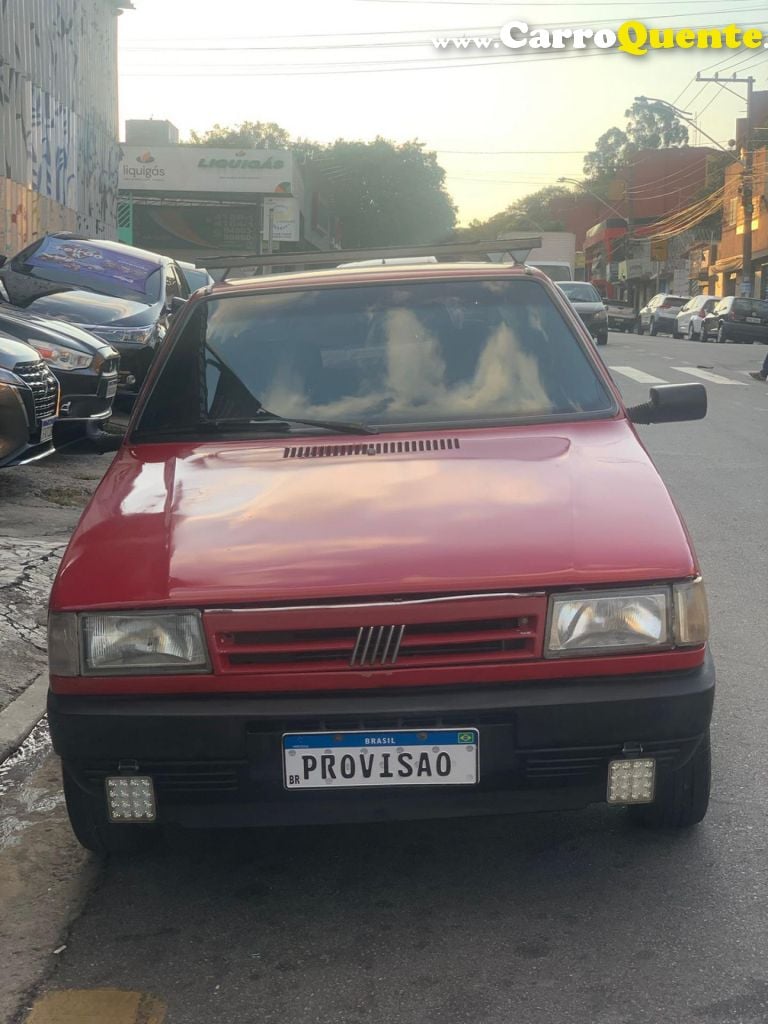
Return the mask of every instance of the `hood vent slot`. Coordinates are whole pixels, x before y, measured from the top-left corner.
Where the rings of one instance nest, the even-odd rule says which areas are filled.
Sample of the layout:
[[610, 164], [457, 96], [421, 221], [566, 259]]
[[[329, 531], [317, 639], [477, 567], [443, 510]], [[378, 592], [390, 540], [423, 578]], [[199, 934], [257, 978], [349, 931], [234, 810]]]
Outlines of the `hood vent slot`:
[[397, 441], [359, 442], [346, 444], [293, 446], [284, 448], [283, 457], [300, 459], [349, 456], [369, 456], [399, 454], [411, 454], [427, 452], [456, 450], [460, 448], [459, 438], [425, 438], [427, 439]]

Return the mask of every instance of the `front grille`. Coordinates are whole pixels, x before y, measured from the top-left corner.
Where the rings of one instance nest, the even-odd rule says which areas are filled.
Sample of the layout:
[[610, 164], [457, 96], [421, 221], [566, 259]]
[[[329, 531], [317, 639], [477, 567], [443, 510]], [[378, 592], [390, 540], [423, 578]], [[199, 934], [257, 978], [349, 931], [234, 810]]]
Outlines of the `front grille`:
[[371, 456], [393, 454], [411, 454], [438, 451], [458, 450], [461, 446], [458, 438], [424, 438], [416, 440], [368, 442], [346, 444], [290, 446], [284, 449], [283, 457], [304, 459], [313, 458], [354, 456]]
[[535, 595], [468, 596], [457, 600], [407, 601], [380, 604], [255, 610], [251, 612], [207, 612], [205, 620], [218, 671], [225, 673], [326, 672], [502, 663], [539, 657], [545, 602], [543, 596]]
[[[228, 793], [236, 791], [240, 784], [240, 778], [245, 762], [241, 761], [210, 762], [187, 761], [163, 762], [139, 761], [139, 774], [151, 775], [156, 789], [160, 794]], [[84, 772], [85, 779], [93, 785], [103, 785], [106, 776], [120, 774], [117, 762], [105, 762], [89, 765]]]
[[31, 391], [33, 397], [35, 421], [38, 425], [43, 419], [56, 415], [59, 393], [58, 381], [45, 363], [41, 360], [36, 362], [17, 363], [13, 372], [27, 384]]

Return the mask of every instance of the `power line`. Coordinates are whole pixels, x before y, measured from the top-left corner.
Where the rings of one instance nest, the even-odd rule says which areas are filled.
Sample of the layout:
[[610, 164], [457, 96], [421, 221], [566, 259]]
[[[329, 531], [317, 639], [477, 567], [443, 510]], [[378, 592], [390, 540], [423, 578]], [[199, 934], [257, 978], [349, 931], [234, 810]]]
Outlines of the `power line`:
[[[285, 39], [291, 40], [290, 44], [268, 45], [212, 45], [204, 41], [197, 45], [174, 45], [171, 52], [253, 52], [324, 49], [328, 50], [354, 48], [387, 47], [401, 47], [415, 45], [428, 45], [433, 37], [488, 37], [498, 34], [498, 25], [488, 28], [461, 28], [413, 29], [379, 32], [308, 34], [302, 38], [323, 40], [323, 43], [295, 43], [295, 37], [282, 36], [268, 37], [277, 41]], [[419, 35], [423, 38], [412, 40], [393, 40], [350, 43], [331, 41], [362, 36]], [[156, 45], [121, 45], [121, 53], [139, 52], [168, 52], [168, 46], [153, 41]], [[562, 21], [536, 24], [533, 29], [546, 29], [562, 27]], [[674, 19], [683, 16], [685, 11], [656, 16], [655, 21]], [[727, 15], [732, 13], [731, 9], [700, 12], [706, 16]], [[570, 20], [569, 27], [589, 27], [593, 22], [589, 20], [576, 22]], [[742, 9], [741, 14], [764, 11], [764, 5]], [[725, 63], [737, 54], [732, 53], [718, 63]], [[687, 28], [700, 28], [709, 27], [686, 24]], [[391, 0], [391, 2], [416, 2], [416, 0]], [[723, 0], [709, 0], [721, 4]]]

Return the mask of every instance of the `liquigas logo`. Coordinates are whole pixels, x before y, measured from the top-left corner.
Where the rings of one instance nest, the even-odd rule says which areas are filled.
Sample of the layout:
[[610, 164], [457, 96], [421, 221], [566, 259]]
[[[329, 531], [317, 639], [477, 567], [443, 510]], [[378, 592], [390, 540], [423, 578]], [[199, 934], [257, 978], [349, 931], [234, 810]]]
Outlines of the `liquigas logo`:
[[733, 24], [722, 27], [689, 29], [656, 28], [638, 20], [625, 21], [617, 28], [586, 28], [582, 27], [536, 28], [523, 21], [512, 20], [503, 25], [496, 36], [473, 36], [435, 37], [432, 41], [435, 48], [443, 50], [455, 49], [488, 51], [509, 50], [583, 50], [593, 47], [606, 50], [616, 49], [633, 56], [643, 56], [653, 51], [698, 50], [755, 50], [768, 48], [768, 35], [758, 28], [743, 28]]
[[160, 178], [164, 177], [166, 172], [163, 168], [156, 166], [156, 158], [148, 149], [135, 156], [135, 163], [140, 165], [137, 167], [132, 164], [123, 164], [123, 176], [136, 179], [141, 178], [147, 179]]

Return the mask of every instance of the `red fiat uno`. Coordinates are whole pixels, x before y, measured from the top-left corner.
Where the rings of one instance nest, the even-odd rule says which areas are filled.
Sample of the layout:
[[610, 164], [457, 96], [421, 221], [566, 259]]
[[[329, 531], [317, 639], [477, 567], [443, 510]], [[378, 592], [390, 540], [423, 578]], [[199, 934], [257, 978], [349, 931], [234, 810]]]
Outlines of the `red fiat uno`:
[[705, 592], [690, 537], [633, 424], [702, 418], [707, 394], [700, 384], [653, 387], [649, 403], [627, 410], [580, 319], [544, 274], [519, 264], [445, 263], [366, 267], [266, 276], [200, 291], [178, 316], [138, 401], [126, 438], [73, 535], [53, 589], [50, 608], [50, 724], [73, 828], [82, 845], [101, 852], [139, 849], [163, 827], [345, 822], [571, 808], [602, 802], [626, 806], [646, 825], [683, 827], [706, 815], [710, 781], [709, 731], [714, 691]]

